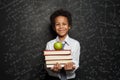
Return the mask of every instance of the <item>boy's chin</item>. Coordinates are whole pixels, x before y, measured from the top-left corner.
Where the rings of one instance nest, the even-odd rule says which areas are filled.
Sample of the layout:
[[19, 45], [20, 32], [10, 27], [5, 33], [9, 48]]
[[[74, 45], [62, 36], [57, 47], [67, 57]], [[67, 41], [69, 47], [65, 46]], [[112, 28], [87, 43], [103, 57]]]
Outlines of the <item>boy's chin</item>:
[[65, 37], [67, 35], [59, 35], [59, 37]]

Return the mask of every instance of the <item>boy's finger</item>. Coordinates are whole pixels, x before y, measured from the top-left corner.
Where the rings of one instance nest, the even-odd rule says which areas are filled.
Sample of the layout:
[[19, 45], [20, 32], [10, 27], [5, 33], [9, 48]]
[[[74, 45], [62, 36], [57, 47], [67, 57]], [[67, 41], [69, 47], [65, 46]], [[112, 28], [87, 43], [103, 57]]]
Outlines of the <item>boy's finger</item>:
[[73, 65], [73, 69], [77, 68], [75, 67], [77, 66]]

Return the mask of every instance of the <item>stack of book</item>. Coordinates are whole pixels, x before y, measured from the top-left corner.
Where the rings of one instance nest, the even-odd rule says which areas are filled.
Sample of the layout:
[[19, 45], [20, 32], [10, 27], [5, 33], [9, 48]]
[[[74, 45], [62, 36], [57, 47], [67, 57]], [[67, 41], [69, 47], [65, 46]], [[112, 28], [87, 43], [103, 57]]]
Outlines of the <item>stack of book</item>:
[[54, 64], [59, 63], [60, 63], [62, 67], [63, 67], [65, 63], [72, 62], [71, 51], [69, 50], [45, 50], [44, 53], [46, 64], [47, 69], [48, 68], [53, 67]]

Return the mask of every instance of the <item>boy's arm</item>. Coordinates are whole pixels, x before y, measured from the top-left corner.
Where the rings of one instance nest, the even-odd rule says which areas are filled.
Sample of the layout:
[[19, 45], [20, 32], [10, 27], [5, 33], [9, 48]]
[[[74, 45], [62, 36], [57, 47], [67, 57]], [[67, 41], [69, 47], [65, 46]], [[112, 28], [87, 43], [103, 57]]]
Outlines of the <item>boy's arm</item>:
[[65, 72], [69, 73], [73, 73], [78, 69], [79, 65], [80, 52], [80, 44], [78, 43], [74, 46], [76, 46], [75, 50], [73, 51], [75, 51], [72, 56], [73, 57], [73, 61], [75, 68], [72, 70], [68, 70]]

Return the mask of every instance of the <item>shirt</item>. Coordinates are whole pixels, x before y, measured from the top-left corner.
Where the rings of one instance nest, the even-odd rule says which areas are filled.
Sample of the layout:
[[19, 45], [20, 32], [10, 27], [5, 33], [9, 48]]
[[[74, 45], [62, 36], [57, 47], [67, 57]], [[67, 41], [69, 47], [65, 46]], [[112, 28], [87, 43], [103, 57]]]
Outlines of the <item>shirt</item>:
[[[71, 38], [67, 35], [65, 39], [62, 43], [65, 43], [64, 48], [64, 50], [71, 50], [72, 61], [75, 63], [76, 68], [74, 70], [70, 71], [66, 71], [67, 79], [75, 78], [75, 72], [76, 70], [79, 66], [80, 50], [80, 43], [76, 40], [72, 38]], [[47, 41], [46, 50], [55, 50], [54, 47], [54, 43], [58, 41], [59, 41], [59, 39], [57, 35], [56, 39], [50, 40], [48, 43]], [[47, 68], [46, 69], [47, 71], [50, 76], [58, 77], [61, 78], [59, 72], [58, 73], [54, 72]]]

